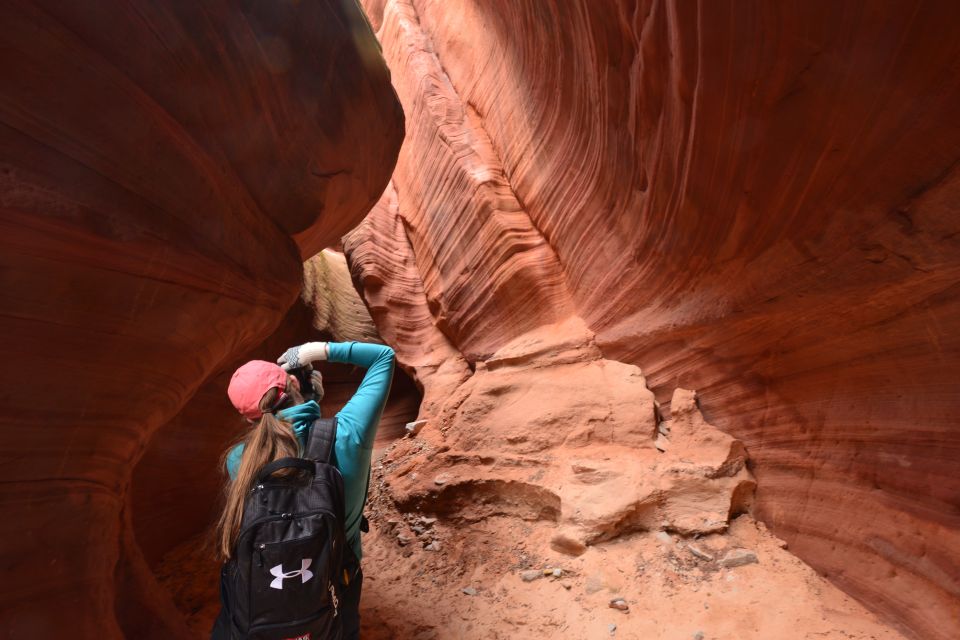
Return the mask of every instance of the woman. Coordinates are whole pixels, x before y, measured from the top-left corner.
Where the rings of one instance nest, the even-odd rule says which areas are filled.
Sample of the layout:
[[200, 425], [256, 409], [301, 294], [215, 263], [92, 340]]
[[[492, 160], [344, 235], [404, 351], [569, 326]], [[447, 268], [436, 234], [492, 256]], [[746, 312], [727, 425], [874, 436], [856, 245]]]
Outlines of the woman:
[[[393, 350], [383, 345], [350, 342], [342, 343], [311, 342], [290, 349], [277, 360], [279, 366], [263, 361], [250, 361], [235, 371], [228, 388], [228, 395], [233, 405], [252, 426], [241, 441], [224, 454], [225, 465], [231, 479], [226, 488], [226, 503], [217, 527], [218, 552], [227, 561], [234, 552], [243, 512], [244, 502], [260, 469], [269, 462], [285, 457], [300, 457], [313, 424], [321, 416], [317, 400], [304, 401], [298, 379], [287, 372], [323, 360], [353, 364], [368, 369], [356, 393], [337, 415], [337, 428], [331, 463], [339, 469], [344, 481], [345, 533], [348, 549], [345, 569], [349, 575], [348, 588], [339, 601], [345, 638], [359, 638], [359, 604], [362, 585], [360, 530], [367, 493], [373, 447], [377, 427], [390, 389], [395, 358]], [[321, 398], [323, 393], [319, 373], [313, 376], [314, 388]], [[214, 637], [220, 637], [217, 630], [227, 623], [222, 612], [214, 631]]]

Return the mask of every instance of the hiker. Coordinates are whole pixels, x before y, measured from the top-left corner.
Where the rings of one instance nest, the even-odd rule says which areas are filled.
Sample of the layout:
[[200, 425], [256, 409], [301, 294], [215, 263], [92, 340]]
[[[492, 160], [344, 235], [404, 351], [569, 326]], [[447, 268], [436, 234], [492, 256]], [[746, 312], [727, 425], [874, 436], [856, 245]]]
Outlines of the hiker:
[[[231, 480], [226, 489], [226, 504], [217, 526], [217, 551], [225, 562], [221, 575], [221, 611], [211, 635], [215, 640], [252, 637], [315, 640], [338, 638], [359, 638], [359, 605], [363, 576], [361, 569], [361, 527], [366, 530], [363, 510], [367, 495], [375, 433], [390, 389], [395, 358], [393, 350], [387, 346], [363, 343], [311, 342], [288, 349], [274, 364], [266, 361], [249, 361], [234, 372], [227, 391], [231, 402], [251, 426], [239, 443], [225, 451], [223, 460]], [[334, 419], [321, 420], [319, 403], [323, 395], [322, 379], [311, 363], [324, 360], [351, 364], [368, 369], [358, 389]], [[333, 567], [331, 559], [342, 555], [342, 567]], [[329, 455], [329, 464], [313, 464], [311, 460], [323, 461]]]

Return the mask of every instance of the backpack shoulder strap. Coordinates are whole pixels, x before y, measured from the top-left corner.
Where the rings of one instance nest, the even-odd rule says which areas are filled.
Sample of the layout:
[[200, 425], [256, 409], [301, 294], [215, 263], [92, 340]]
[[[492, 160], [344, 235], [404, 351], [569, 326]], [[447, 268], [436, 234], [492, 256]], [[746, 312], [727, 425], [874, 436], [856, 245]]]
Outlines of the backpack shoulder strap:
[[336, 436], [337, 426], [336, 416], [329, 418], [321, 418], [315, 421], [311, 428], [303, 458], [309, 459], [321, 462], [329, 463], [331, 459]]

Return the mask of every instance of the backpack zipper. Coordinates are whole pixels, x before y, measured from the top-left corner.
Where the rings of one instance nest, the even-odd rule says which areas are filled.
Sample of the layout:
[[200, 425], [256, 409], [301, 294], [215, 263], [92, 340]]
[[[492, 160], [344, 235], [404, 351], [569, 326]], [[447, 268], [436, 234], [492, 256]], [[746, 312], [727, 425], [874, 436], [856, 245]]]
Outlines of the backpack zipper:
[[318, 509], [310, 511], [297, 513], [286, 513], [274, 514], [256, 519], [241, 530], [238, 536], [238, 542], [241, 539], [254, 528], [265, 523], [295, 518], [299, 518], [321, 514], [328, 515], [332, 518], [336, 519], [336, 515], [329, 509]]
[[[310, 536], [305, 536], [305, 537], [269, 543], [259, 543], [256, 547], [257, 557], [258, 555], [257, 563], [258, 567], [263, 567], [263, 553], [268, 545], [286, 544], [291, 542], [295, 542], [299, 540], [303, 540], [312, 537]], [[331, 543], [331, 550], [335, 553], [337, 549], [336, 540], [336, 536], [333, 536]], [[292, 516], [292, 514], [286, 513], [281, 514], [281, 520]], [[322, 511], [310, 512], [311, 514], [326, 513]]]

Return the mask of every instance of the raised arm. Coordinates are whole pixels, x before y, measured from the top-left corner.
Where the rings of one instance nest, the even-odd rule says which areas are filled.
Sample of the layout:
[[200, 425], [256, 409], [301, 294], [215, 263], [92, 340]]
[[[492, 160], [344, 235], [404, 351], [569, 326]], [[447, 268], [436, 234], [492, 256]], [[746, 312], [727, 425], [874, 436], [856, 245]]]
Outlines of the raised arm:
[[389, 346], [355, 342], [337, 343], [312, 342], [290, 349], [278, 362], [286, 369], [320, 360], [353, 364], [368, 369], [357, 391], [338, 414], [343, 421], [351, 423], [360, 445], [368, 448], [372, 448], [378, 424], [390, 390], [395, 359], [394, 351]]
[[350, 342], [352, 343], [330, 343], [329, 360], [333, 362], [344, 362], [367, 368], [367, 371], [357, 391], [337, 415], [348, 415], [361, 427], [358, 436], [361, 446], [372, 448], [380, 418], [387, 400], [391, 386], [395, 359], [394, 351], [388, 346], [374, 344]]

